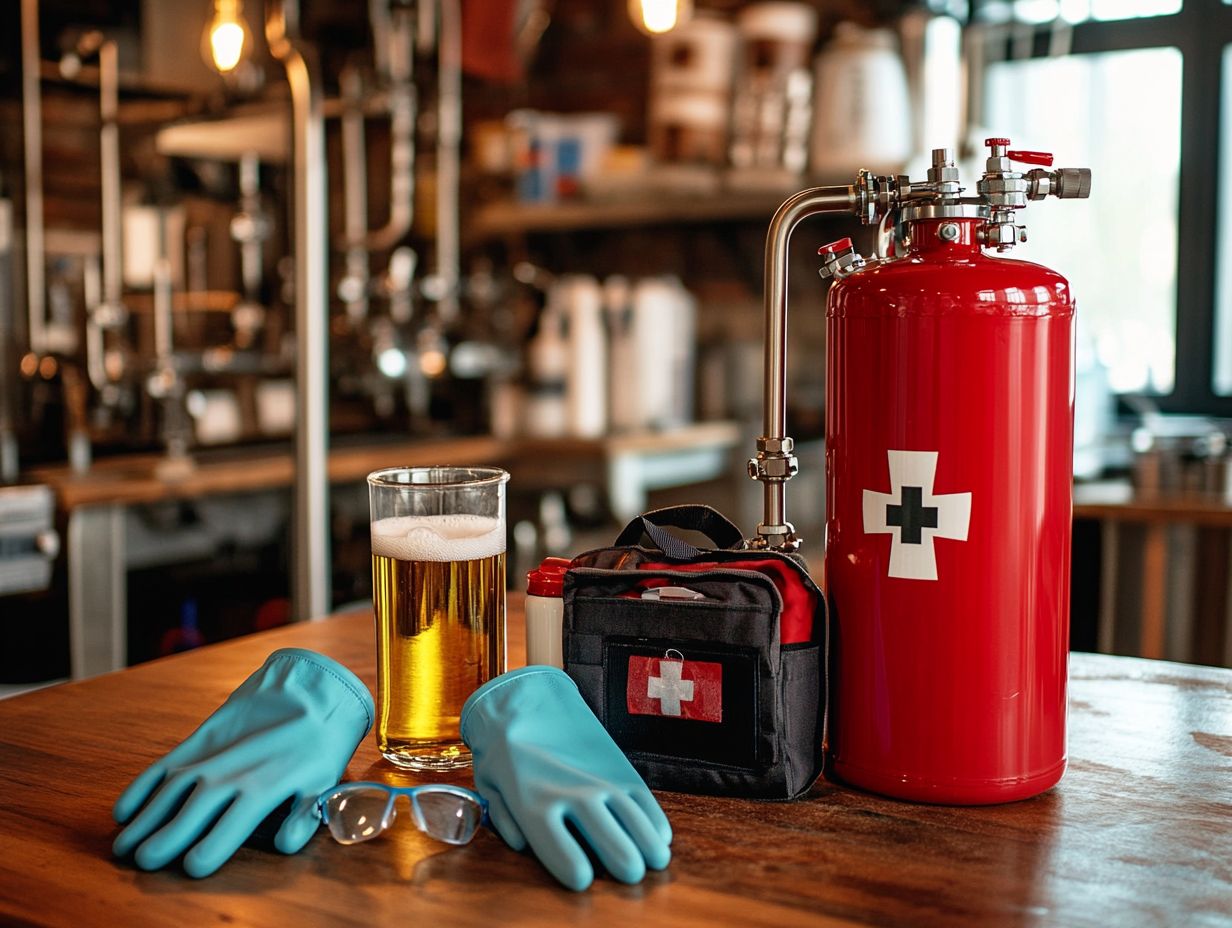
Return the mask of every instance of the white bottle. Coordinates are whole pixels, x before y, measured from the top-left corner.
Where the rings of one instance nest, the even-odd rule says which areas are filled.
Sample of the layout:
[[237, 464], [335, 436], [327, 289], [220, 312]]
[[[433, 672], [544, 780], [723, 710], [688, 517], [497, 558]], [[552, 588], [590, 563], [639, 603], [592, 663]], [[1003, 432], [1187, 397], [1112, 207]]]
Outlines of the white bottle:
[[528, 346], [529, 383], [525, 400], [525, 433], [534, 437], [560, 437], [567, 431], [566, 381], [569, 366], [569, 348], [564, 332], [565, 319], [558, 306], [550, 300], [540, 316], [538, 332]]
[[679, 307], [678, 284], [671, 278], [656, 277], [640, 279], [634, 288], [632, 303], [632, 343], [636, 359], [634, 376], [625, 388], [634, 393], [636, 427], [640, 429], [662, 428], [671, 424], [674, 403], [673, 396], [675, 345], [678, 335], [676, 315]]
[[606, 336], [604, 329], [602, 291], [597, 279], [586, 275], [569, 275], [555, 284], [552, 290], [567, 321], [568, 359], [566, 373], [566, 431], [576, 437], [594, 438], [604, 434], [607, 426], [607, 405]]
[[547, 665], [563, 669], [563, 580], [571, 562], [562, 558], [549, 557], [544, 559], [539, 567], [527, 573], [527, 595], [525, 601], [525, 612], [527, 628], [526, 643], [526, 657], [528, 665]]
[[673, 314], [674, 332], [671, 344], [672, 353], [670, 394], [671, 400], [667, 420], [667, 425], [680, 426], [689, 424], [694, 419], [694, 387], [696, 352], [696, 324], [697, 308], [695, 298], [676, 277], [668, 280], [673, 285], [675, 306]]
[[603, 290], [605, 316], [607, 324], [608, 346], [608, 378], [609, 418], [612, 431], [627, 432], [639, 427], [639, 414], [640, 394], [636, 384], [637, 370], [637, 356], [633, 333], [632, 288], [627, 278], [615, 274], [606, 279]]

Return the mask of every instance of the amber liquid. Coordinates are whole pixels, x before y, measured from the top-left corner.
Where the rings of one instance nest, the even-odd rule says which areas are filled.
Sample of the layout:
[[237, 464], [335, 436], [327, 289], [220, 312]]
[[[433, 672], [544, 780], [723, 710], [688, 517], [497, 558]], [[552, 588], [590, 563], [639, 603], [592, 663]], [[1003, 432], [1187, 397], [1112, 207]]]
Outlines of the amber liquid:
[[397, 765], [424, 770], [451, 769], [469, 764], [470, 754], [460, 740], [459, 719], [463, 703], [476, 688], [505, 670], [505, 552], [473, 560], [441, 561], [402, 560], [373, 554], [373, 594], [377, 636], [377, 742], [381, 754]]

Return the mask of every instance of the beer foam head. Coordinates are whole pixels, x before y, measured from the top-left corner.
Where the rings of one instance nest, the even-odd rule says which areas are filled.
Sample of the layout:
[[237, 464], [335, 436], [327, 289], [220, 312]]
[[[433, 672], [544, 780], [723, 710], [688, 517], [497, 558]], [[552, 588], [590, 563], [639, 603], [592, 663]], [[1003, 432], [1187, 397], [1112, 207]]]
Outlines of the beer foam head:
[[411, 561], [465, 561], [494, 556], [505, 551], [506, 542], [503, 524], [498, 518], [465, 514], [391, 517], [374, 521], [371, 526], [371, 545], [373, 555]]

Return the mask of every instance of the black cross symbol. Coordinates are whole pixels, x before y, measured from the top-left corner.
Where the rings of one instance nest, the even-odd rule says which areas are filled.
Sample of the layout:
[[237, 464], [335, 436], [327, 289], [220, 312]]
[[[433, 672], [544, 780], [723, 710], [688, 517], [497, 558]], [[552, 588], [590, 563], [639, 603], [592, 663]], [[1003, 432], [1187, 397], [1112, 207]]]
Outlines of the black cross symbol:
[[904, 485], [901, 489], [902, 505], [886, 505], [886, 525], [900, 527], [900, 539], [903, 544], [922, 544], [922, 528], [936, 528], [938, 524], [938, 511], [936, 507], [923, 507], [922, 502], [922, 487]]

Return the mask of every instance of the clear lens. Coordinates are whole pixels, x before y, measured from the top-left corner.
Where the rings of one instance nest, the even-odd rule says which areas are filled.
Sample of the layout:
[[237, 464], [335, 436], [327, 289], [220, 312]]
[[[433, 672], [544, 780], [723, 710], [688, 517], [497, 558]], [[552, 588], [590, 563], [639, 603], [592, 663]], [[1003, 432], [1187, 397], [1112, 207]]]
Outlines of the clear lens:
[[471, 840], [482, 820], [482, 808], [477, 801], [466, 795], [443, 790], [422, 790], [413, 797], [418, 814], [420, 829], [434, 839], [456, 845], [465, 844]]
[[327, 798], [325, 806], [327, 824], [333, 837], [340, 843], [353, 844], [370, 840], [385, 831], [393, 822], [396, 815], [391, 794], [383, 790], [368, 788], [340, 790]]

